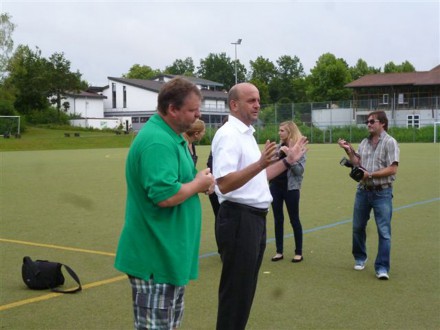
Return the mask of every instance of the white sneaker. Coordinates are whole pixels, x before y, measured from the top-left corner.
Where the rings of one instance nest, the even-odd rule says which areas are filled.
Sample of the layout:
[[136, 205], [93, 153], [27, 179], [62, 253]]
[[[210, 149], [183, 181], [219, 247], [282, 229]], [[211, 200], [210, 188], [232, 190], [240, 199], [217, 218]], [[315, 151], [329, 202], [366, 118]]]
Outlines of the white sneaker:
[[368, 259], [363, 260], [365, 261], [356, 261], [355, 264], [354, 269], [359, 271], [364, 269], [366, 265], [366, 263]]
[[387, 272], [383, 271], [376, 273], [376, 277], [380, 280], [388, 280], [389, 278], [389, 276]]

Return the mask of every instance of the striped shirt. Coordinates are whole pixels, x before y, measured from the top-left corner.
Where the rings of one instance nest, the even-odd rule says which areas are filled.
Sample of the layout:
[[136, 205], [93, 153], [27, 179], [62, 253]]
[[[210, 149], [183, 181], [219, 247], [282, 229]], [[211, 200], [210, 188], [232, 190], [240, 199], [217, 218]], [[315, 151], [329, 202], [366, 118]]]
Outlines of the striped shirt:
[[[397, 141], [385, 131], [383, 131], [380, 136], [377, 145], [374, 147], [370, 137], [363, 139], [359, 146], [358, 151], [361, 158], [360, 163], [369, 173], [371, 173], [387, 167], [395, 163], [399, 163], [400, 150]], [[395, 174], [387, 177], [373, 178], [373, 183], [368, 182], [368, 185], [378, 185], [391, 184], [395, 179]]]

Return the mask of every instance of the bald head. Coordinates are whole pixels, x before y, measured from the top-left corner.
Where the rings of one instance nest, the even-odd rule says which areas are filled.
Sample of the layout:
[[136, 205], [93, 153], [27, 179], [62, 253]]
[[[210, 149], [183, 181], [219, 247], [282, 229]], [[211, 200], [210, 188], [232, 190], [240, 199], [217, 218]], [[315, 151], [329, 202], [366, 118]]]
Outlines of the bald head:
[[231, 115], [237, 118], [247, 125], [251, 125], [255, 121], [257, 120], [260, 108], [260, 97], [259, 92], [256, 86], [250, 83], [241, 83], [232, 87], [229, 92], [228, 97], [228, 103]]
[[242, 95], [247, 91], [251, 90], [255, 90], [258, 91], [258, 89], [254, 85], [250, 83], [244, 82], [245, 83], [240, 83], [235, 85], [229, 90], [228, 97], [228, 103], [229, 107], [231, 106], [230, 102], [233, 100], [239, 100]]

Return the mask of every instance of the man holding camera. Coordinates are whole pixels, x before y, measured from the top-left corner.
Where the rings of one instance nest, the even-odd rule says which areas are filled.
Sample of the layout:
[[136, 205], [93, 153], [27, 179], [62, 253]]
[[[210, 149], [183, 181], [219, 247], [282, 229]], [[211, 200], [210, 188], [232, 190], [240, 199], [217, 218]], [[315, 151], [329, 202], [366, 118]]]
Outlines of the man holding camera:
[[[388, 120], [384, 111], [374, 111], [369, 114], [366, 123], [370, 136], [360, 142], [357, 154], [347, 141], [339, 139], [338, 144], [347, 154], [354, 169], [364, 171], [360, 178], [355, 198], [353, 217], [353, 234], [352, 251], [355, 261], [354, 270], [364, 270], [367, 261], [366, 240], [366, 226], [370, 217], [371, 209], [373, 209], [375, 219], [379, 237], [379, 243], [377, 256], [375, 262], [376, 278], [388, 281], [390, 266], [391, 232], [392, 204], [393, 192], [392, 183], [395, 179], [398, 167], [400, 150], [396, 140], [387, 133], [388, 127]], [[350, 175], [357, 181], [355, 177]]]

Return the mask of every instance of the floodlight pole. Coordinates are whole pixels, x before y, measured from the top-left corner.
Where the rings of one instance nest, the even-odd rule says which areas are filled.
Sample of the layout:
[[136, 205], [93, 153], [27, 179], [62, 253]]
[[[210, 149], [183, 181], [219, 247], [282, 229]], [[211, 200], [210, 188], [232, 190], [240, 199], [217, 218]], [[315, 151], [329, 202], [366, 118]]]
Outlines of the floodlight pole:
[[230, 43], [233, 44], [235, 47], [235, 60], [234, 64], [235, 70], [235, 83], [236, 85], [238, 81], [237, 78], [237, 45], [240, 45], [242, 41], [242, 39], [239, 39], [235, 42]]

